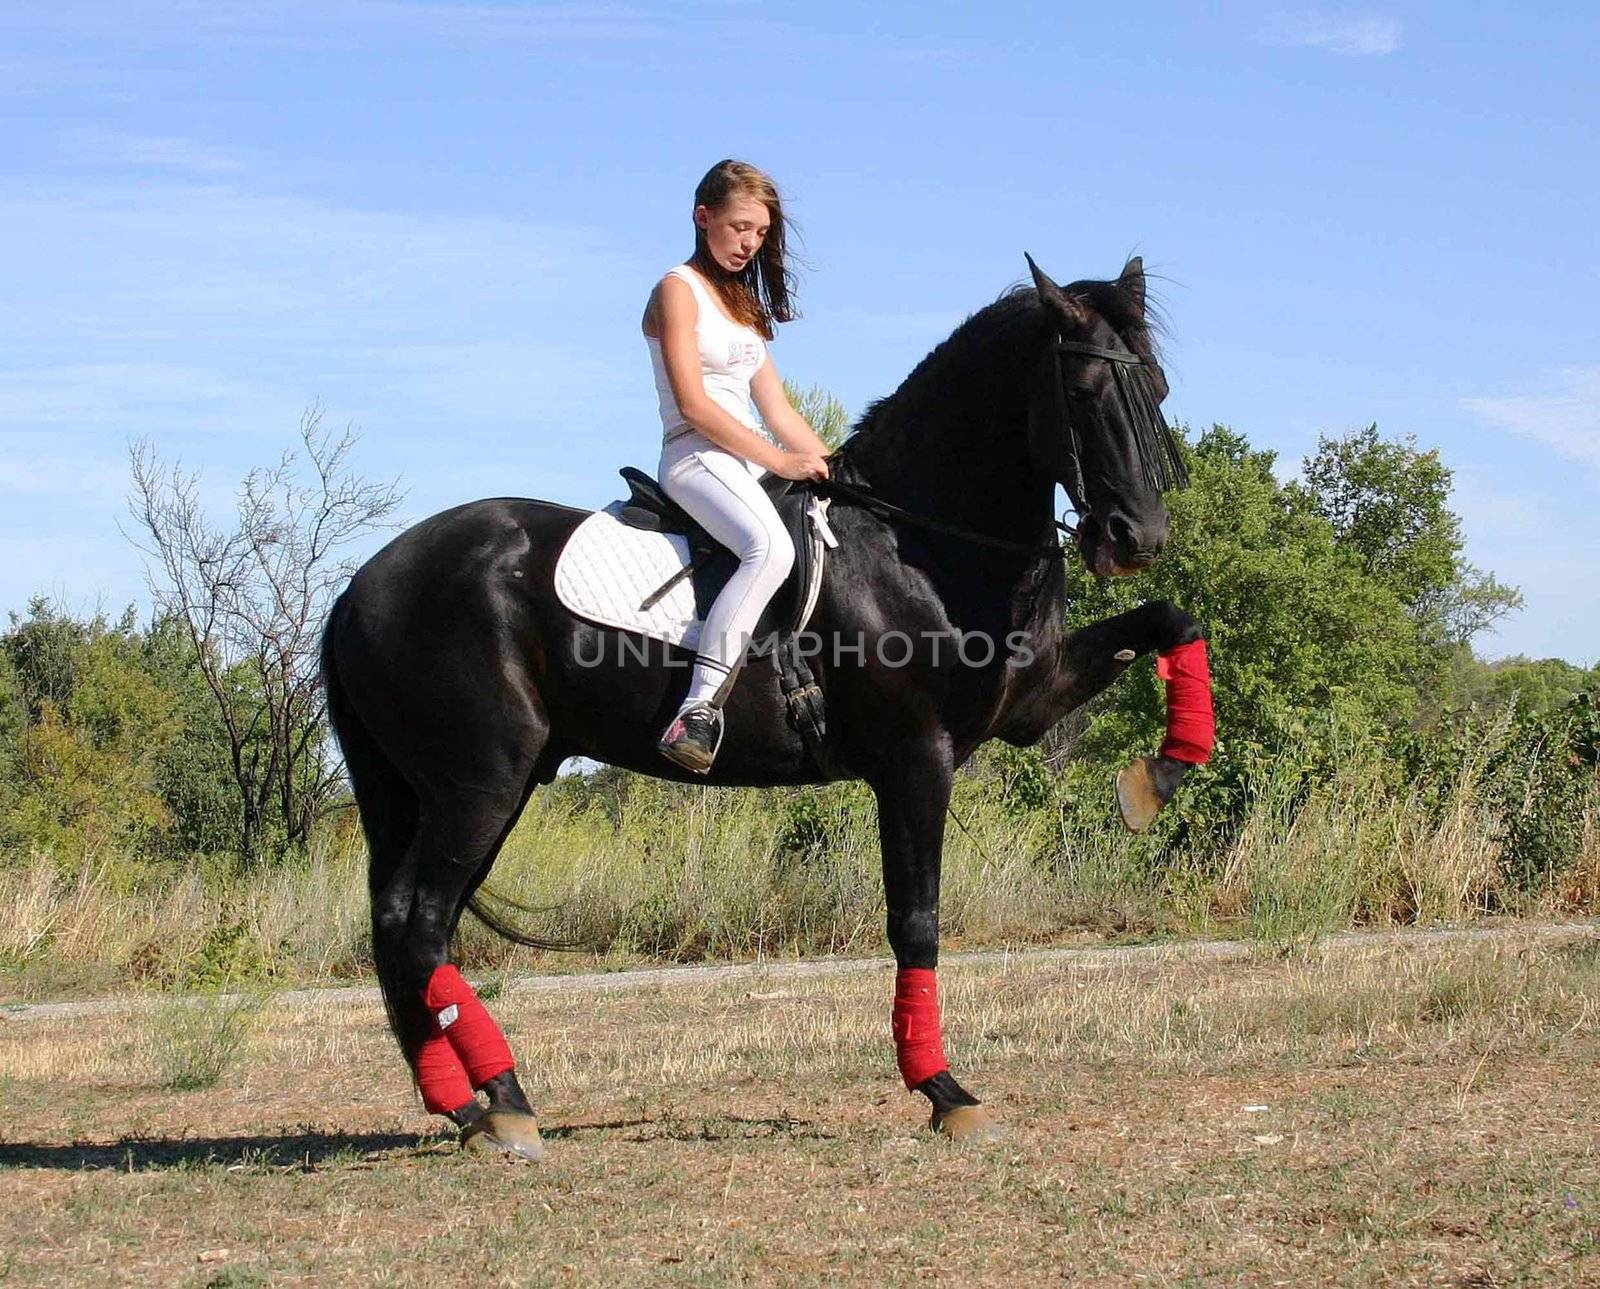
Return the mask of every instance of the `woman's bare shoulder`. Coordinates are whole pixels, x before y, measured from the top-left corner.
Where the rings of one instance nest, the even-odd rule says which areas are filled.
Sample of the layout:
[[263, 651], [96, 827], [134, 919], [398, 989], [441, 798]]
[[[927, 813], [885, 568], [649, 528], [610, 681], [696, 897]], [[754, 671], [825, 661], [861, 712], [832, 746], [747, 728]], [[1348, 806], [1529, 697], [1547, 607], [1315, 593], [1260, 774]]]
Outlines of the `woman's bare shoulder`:
[[658, 338], [662, 318], [681, 319], [692, 325], [697, 318], [698, 302], [690, 285], [678, 274], [670, 271], [654, 285], [646, 305], [643, 323], [644, 334], [652, 338]]

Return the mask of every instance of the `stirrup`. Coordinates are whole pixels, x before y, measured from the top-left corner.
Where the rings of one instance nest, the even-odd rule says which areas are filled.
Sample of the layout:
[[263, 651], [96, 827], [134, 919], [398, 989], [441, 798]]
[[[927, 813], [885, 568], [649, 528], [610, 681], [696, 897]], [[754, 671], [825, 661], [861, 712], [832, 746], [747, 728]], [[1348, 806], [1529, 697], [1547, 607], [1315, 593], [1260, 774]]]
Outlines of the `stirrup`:
[[671, 761], [692, 772], [702, 774], [709, 771], [720, 748], [725, 730], [724, 716], [718, 708], [708, 702], [696, 702], [680, 712], [669, 725], [657, 743], [658, 750]]

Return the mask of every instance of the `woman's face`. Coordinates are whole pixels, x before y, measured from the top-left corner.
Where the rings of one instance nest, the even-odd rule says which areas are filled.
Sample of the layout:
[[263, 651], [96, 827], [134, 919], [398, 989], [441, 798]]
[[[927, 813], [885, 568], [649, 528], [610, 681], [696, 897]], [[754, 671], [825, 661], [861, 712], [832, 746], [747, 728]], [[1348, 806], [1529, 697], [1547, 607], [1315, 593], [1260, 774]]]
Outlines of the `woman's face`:
[[715, 210], [702, 205], [695, 208], [694, 217], [697, 227], [703, 231], [709, 253], [720, 266], [731, 273], [741, 272], [761, 249], [770, 227], [770, 213], [765, 203], [746, 195], [736, 195]]

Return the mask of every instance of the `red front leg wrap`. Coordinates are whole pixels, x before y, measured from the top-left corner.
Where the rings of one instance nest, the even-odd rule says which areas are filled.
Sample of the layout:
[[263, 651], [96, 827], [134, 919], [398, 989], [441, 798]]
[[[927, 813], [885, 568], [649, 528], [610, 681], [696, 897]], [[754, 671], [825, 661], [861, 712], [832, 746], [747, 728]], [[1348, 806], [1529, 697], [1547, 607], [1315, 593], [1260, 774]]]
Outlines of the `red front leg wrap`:
[[1157, 675], [1167, 684], [1167, 735], [1160, 749], [1160, 755], [1192, 764], [1204, 764], [1209, 760], [1215, 743], [1215, 725], [1206, 641], [1202, 639], [1164, 651], [1157, 658]]
[[447, 1041], [469, 1078], [473, 1088], [481, 1088], [492, 1079], [514, 1068], [514, 1060], [504, 1035], [455, 966], [447, 963], [436, 969], [424, 991], [423, 1000], [440, 1031], [439, 1037]]
[[903, 968], [898, 970], [892, 1016], [892, 1030], [896, 1048], [898, 1066], [907, 1087], [912, 1090], [928, 1079], [949, 1069], [942, 1047], [942, 1028], [935, 970], [923, 968]]

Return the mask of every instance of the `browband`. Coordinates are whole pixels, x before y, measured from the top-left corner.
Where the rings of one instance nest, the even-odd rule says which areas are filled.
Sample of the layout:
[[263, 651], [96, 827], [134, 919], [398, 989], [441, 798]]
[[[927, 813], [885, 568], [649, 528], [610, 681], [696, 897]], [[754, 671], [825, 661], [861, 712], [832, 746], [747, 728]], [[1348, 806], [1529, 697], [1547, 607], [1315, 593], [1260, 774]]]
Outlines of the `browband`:
[[1081, 342], [1070, 342], [1058, 339], [1057, 348], [1062, 351], [1079, 353], [1125, 364], [1141, 365], [1146, 360], [1139, 355], [1127, 350], [1112, 350]]

